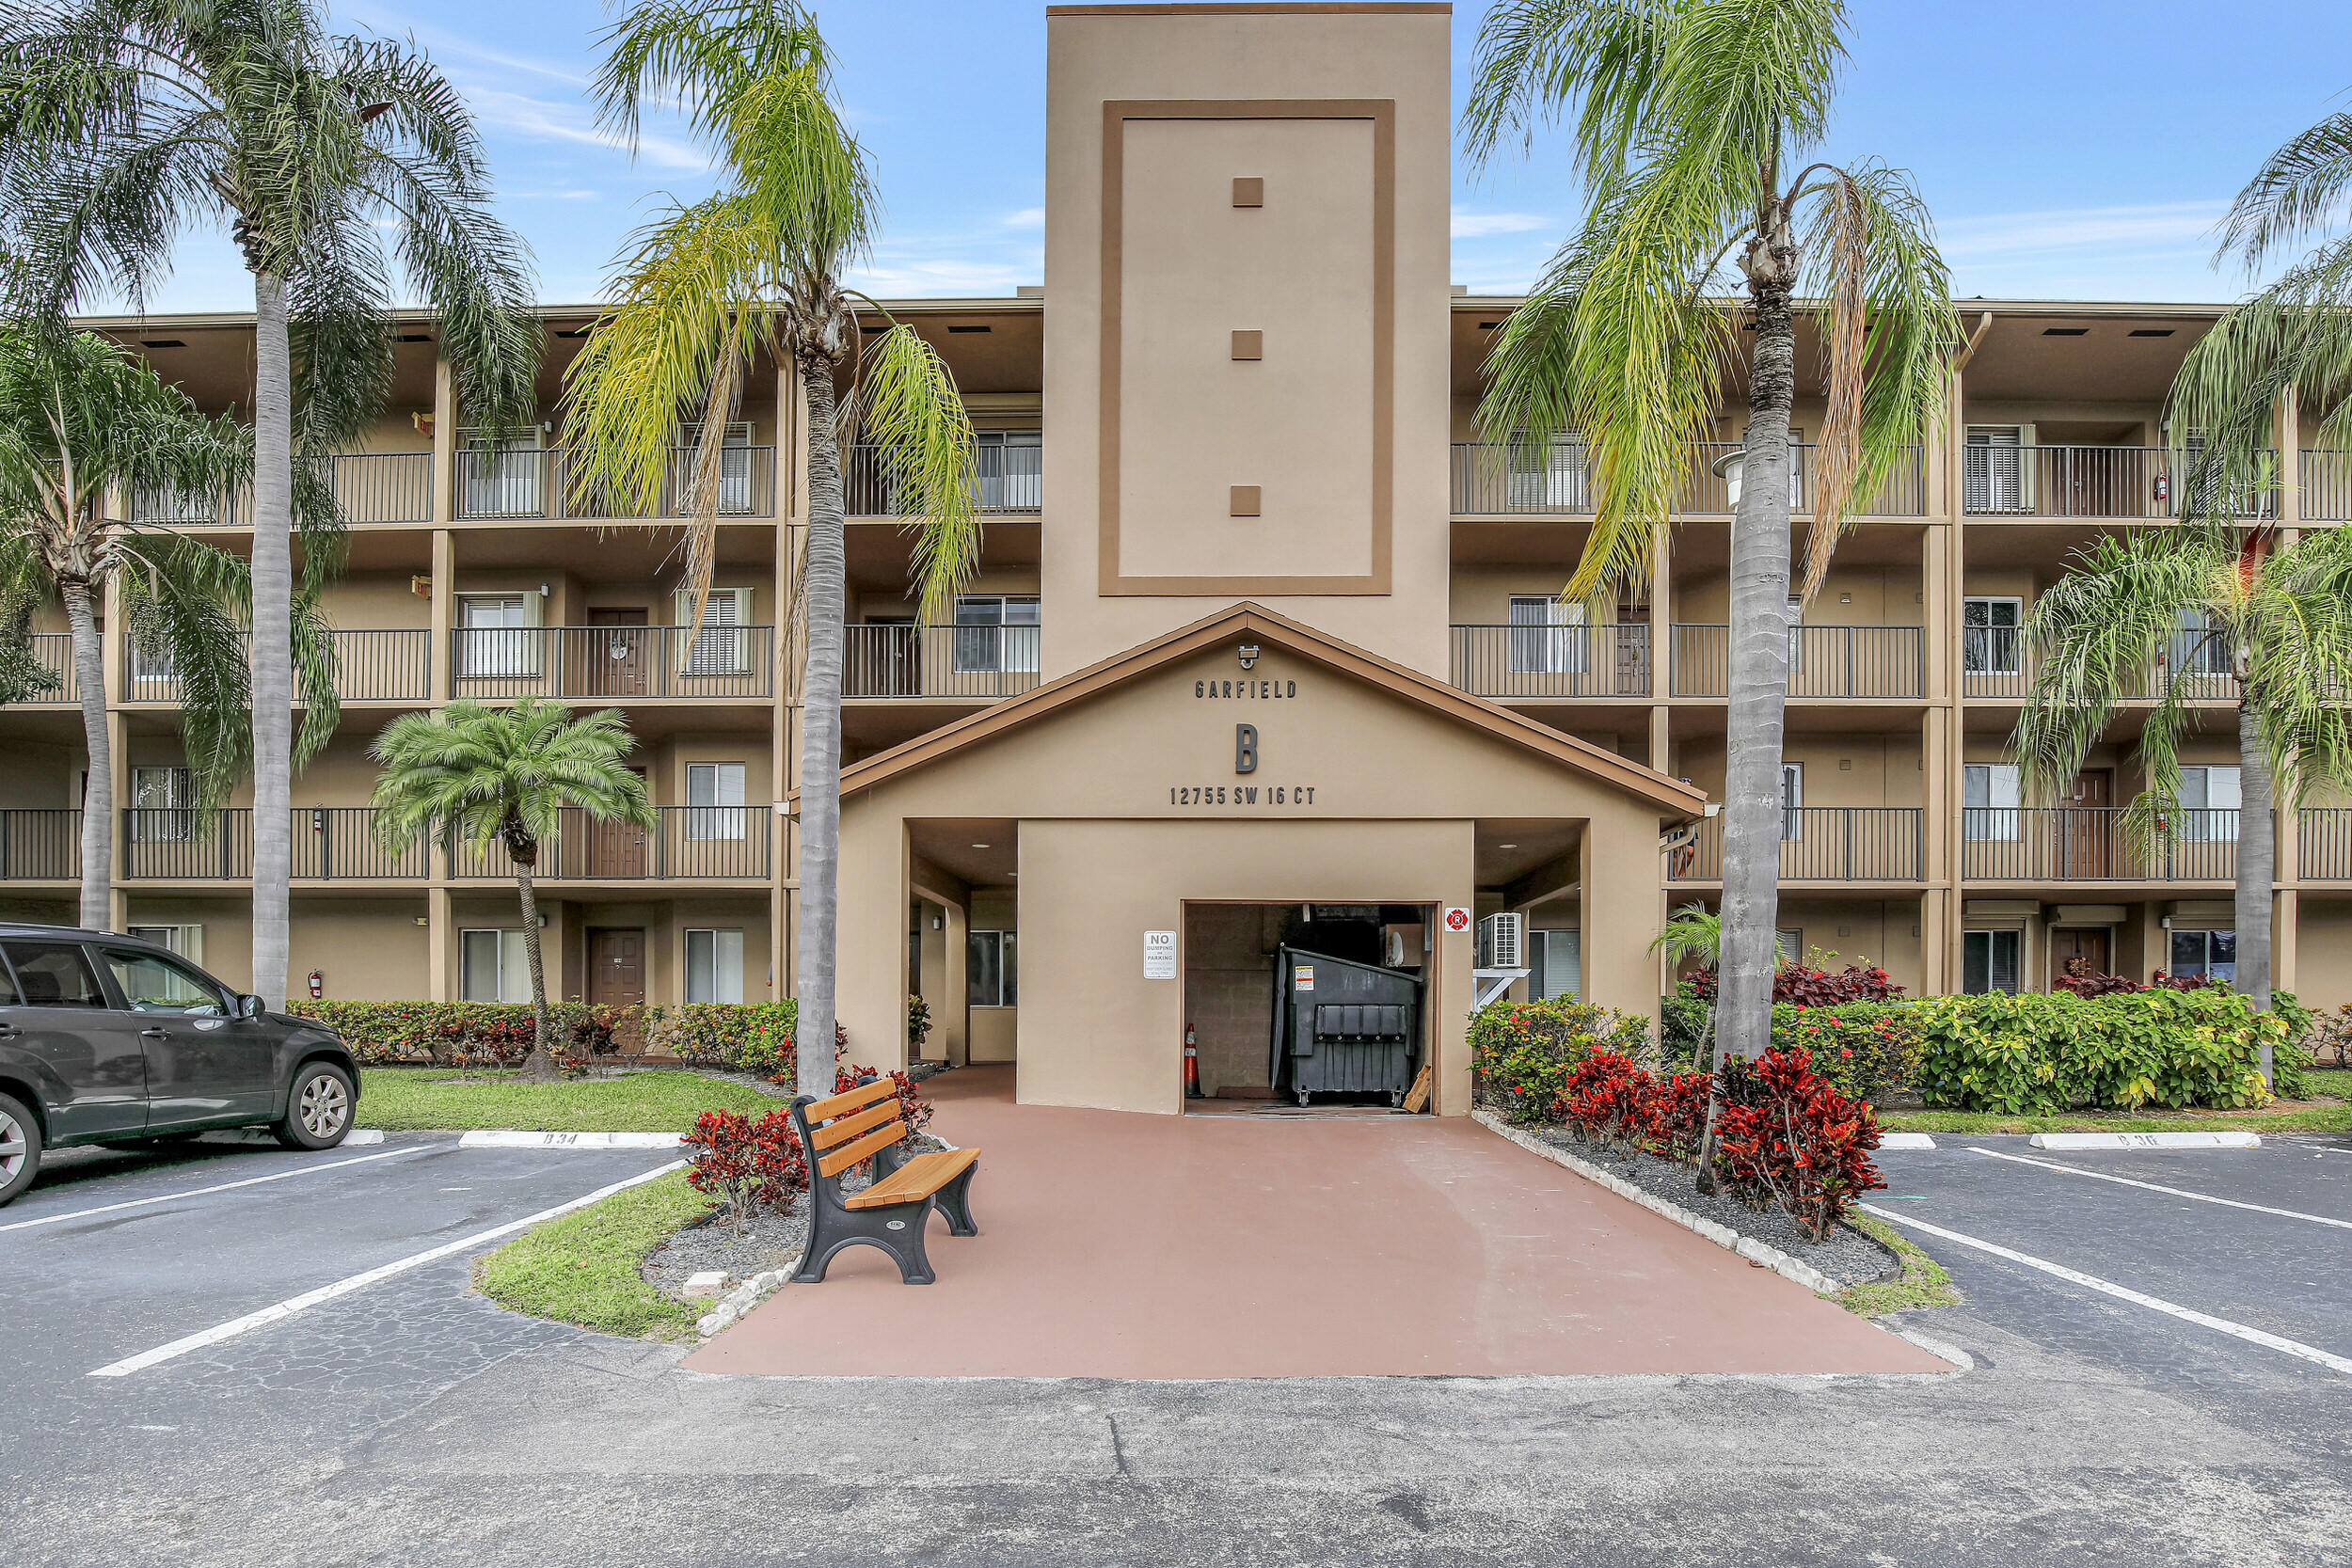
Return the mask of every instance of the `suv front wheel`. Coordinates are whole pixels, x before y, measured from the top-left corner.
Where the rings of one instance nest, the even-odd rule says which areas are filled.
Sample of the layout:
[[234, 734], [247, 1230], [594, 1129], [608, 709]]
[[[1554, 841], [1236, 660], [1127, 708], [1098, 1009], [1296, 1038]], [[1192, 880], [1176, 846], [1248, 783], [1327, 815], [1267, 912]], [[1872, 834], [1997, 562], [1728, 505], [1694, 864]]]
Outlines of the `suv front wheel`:
[[272, 1129], [278, 1141], [287, 1148], [316, 1150], [333, 1148], [342, 1143], [350, 1130], [354, 1104], [353, 1087], [349, 1076], [339, 1067], [327, 1062], [310, 1062], [298, 1069], [290, 1091], [286, 1114]]
[[5, 1206], [28, 1187], [36, 1178], [43, 1152], [40, 1123], [30, 1109], [15, 1097], [0, 1093], [0, 1206]]

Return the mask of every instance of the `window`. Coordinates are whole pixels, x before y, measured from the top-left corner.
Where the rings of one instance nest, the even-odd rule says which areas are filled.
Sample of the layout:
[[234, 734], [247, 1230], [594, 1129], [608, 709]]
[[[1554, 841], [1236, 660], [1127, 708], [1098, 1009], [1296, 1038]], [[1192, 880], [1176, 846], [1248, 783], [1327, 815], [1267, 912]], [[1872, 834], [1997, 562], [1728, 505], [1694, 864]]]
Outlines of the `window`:
[[686, 1002], [740, 1004], [743, 1000], [743, 932], [739, 929], [707, 929], [691, 928], [686, 931]]
[[541, 668], [541, 601], [535, 592], [501, 594], [458, 594], [460, 657], [457, 673], [469, 677], [535, 677]]
[[2026, 452], [2032, 447], [2031, 426], [1972, 426], [1967, 429], [1963, 452], [1963, 507], [1970, 514], [2031, 512], [2031, 474]]
[[2182, 768], [2182, 784], [2179, 795], [2181, 809], [2177, 836], [2183, 842], [2234, 842], [2238, 833], [2238, 813], [2241, 806], [2241, 772], [2237, 765]]
[[744, 799], [745, 765], [739, 762], [689, 764], [687, 774], [687, 806], [685, 835], [689, 841], [742, 840], [748, 835]]
[[2016, 764], [1972, 764], [1963, 766], [1963, 839], [1974, 841], [2013, 842], [2021, 837], [2020, 774]]
[[200, 965], [203, 959], [202, 938], [203, 927], [199, 925], [177, 925], [173, 926], [133, 926], [128, 927], [128, 934], [151, 942]]
[[25, 1006], [103, 1008], [108, 1005], [79, 944], [68, 942], [14, 941], [0, 944], [14, 973], [18, 993]]
[[1963, 673], [1971, 674], [2016, 674], [2022, 673], [2021, 638], [2023, 599], [1999, 596], [1969, 596], [1963, 600]]
[[1782, 767], [1783, 787], [1783, 841], [1796, 841], [1803, 837], [1803, 765], [1799, 763], [1784, 763]]
[[194, 816], [191, 770], [183, 767], [141, 767], [131, 769], [131, 836], [134, 842], [184, 842], [192, 836]]
[[971, 1006], [1013, 1006], [1017, 1005], [1016, 962], [1017, 932], [997, 930], [976, 930], [969, 932], [968, 995]]
[[1587, 607], [1581, 603], [1565, 603], [1549, 595], [1513, 595], [1509, 600], [1510, 632], [1510, 673], [1583, 673], [1588, 667]]
[[469, 929], [461, 931], [461, 1000], [478, 1002], [530, 1002], [532, 995], [523, 930]]
[[107, 947], [100, 950], [117, 985], [133, 1012], [176, 1014], [205, 1017], [228, 1017], [232, 1014], [231, 999], [206, 976], [178, 959], [133, 949]]
[[1528, 990], [1532, 999], [1541, 1001], [1577, 997], [1581, 989], [1581, 930], [1538, 930], [1531, 933], [1531, 972]]
[[169, 648], [150, 648], [134, 639], [131, 647], [131, 678], [135, 686], [157, 683], [174, 683], [180, 678]]
[[[702, 620], [691, 643], [682, 651], [681, 673], [687, 675], [722, 675], [748, 673], [750, 666], [749, 635], [743, 628], [751, 623], [754, 590], [748, 588], [712, 588], [706, 597]], [[682, 626], [690, 624], [692, 614], [691, 594], [682, 590], [675, 594], [675, 623]]]
[[986, 511], [1036, 511], [1041, 507], [1041, 432], [984, 432], [976, 436], [975, 459], [979, 482], [979, 505]]
[[2167, 655], [2175, 673], [2183, 675], [2227, 676], [2233, 670], [2229, 642], [2218, 622], [2201, 610], [2182, 607], [2177, 612], [2179, 629], [2172, 636]]
[[[754, 510], [750, 447], [751, 428], [748, 422], [731, 421], [723, 434], [717, 512], [725, 515], [746, 515]], [[675, 504], [681, 512], [686, 509], [696, 453], [702, 438], [703, 426], [699, 421], [680, 424], [678, 436], [680, 475]]]
[[1039, 670], [1040, 600], [1033, 596], [975, 596], [957, 599], [953, 641], [953, 669], [956, 673], [1035, 673]]
[[2019, 990], [2021, 930], [2007, 929], [1999, 930], [1972, 930], [1963, 932], [1963, 992], [1970, 994], [1984, 994], [1995, 991], [2014, 993]]
[[1785, 927], [1776, 929], [1776, 959], [1792, 964], [1802, 962], [1804, 956], [1804, 934], [1802, 928], [1792, 927]]
[[535, 433], [525, 440], [492, 436], [476, 432], [461, 432], [464, 515], [470, 516], [535, 516], [541, 514], [541, 469], [543, 454]]
[[1579, 436], [1558, 435], [1544, 448], [1529, 440], [1523, 432], [1514, 432], [1507, 448], [1508, 469], [1506, 505], [1511, 509], [1581, 511], [1590, 510], [1587, 449]]
[[2202, 976], [2233, 983], [2235, 979], [2235, 930], [2186, 930], [2175, 928], [2170, 934], [2170, 964], [2168, 973], [2175, 976]]

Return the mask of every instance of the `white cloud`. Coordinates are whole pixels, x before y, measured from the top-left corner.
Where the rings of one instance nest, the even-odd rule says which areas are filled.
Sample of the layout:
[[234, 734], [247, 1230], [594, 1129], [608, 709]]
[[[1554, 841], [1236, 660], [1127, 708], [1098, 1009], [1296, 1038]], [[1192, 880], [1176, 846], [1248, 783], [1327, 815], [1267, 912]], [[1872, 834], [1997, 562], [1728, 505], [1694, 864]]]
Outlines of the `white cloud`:
[[1045, 219], [1045, 210], [1040, 206], [1018, 210], [1008, 214], [1001, 220], [1004, 227], [1010, 229], [1041, 229]]
[[1455, 210], [1451, 217], [1451, 235], [1456, 239], [1476, 239], [1506, 234], [1522, 233], [1548, 228], [1553, 221], [1540, 214], [1514, 212], [1476, 213]]
[[[523, 94], [461, 84], [477, 120], [485, 127], [494, 127], [528, 137], [594, 146], [625, 152], [628, 149], [625, 139], [596, 125], [581, 104], [547, 102]], [[641, 160], [672, 168], [704, 171], [712, 166], [707, 154], [685, 141], [648, 132], [638, 138], [637, 154]]]
[[2204, 242], [2208, 246], [2228, 203], [2214, 199], [2173, 203], [2051, 211], [1947, 219], [1939, 223], [1939, 246], [1947, 259], [1976, 261], [2104, 248], [2141, 251], [2148, 245]]

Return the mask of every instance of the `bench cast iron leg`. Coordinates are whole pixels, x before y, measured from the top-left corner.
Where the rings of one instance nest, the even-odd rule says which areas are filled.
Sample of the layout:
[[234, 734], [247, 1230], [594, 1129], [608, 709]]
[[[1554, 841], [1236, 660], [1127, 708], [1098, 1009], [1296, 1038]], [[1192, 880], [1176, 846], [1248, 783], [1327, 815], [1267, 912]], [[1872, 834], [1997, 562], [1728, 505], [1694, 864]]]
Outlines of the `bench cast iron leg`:
[[822, 1283], [831, 1259], [844, 1248], [862, 1243], [875, 1246], [888, 1253], [899, 1265], [904, 1284], [929, 1284], [936, 1282], [925, 1250], [924, 1232], [934, 1200], [929, 1196], [920, 1202], [870, 1210], [834, 1210], [820, 1201], [813, 1203], [811, 1238], [800, 1267], [793, 1276], [794, 1283]]
[[977, 1168], [977, 1160], [935, 1195], [938, 1210], [948, 1222], [952, 1235], [965, 1237], [977, 1235], [977, 1228], [970, 1209], [968, 1189]]

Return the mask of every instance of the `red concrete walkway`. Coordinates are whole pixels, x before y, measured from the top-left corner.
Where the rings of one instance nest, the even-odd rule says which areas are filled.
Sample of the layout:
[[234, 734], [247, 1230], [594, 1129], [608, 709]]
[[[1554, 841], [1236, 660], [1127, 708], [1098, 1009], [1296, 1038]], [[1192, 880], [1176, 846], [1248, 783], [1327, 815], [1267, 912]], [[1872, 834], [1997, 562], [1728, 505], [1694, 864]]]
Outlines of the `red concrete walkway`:
[[961, 1069], [932, 1081], [942, 1137], [984, 1150], [972, 1192], [979, 1237], [954, 1239], [934, 1216], [928, 1245], [939, 1283], [908, 1288], [877, 1248], [840, 1253], [822, 1286], [790, 1285], [685, 1363], [696, 1371], [735, 1373], [1065, 1376], [1164, 1379], [1369, 1374], [1440, 1375], [1692, 1372], [1927, 1372], [1949, 1370], [1914, 1346], [1463, 1119], [1180, 1117], [1015, 1105], [1009, 1069]]

